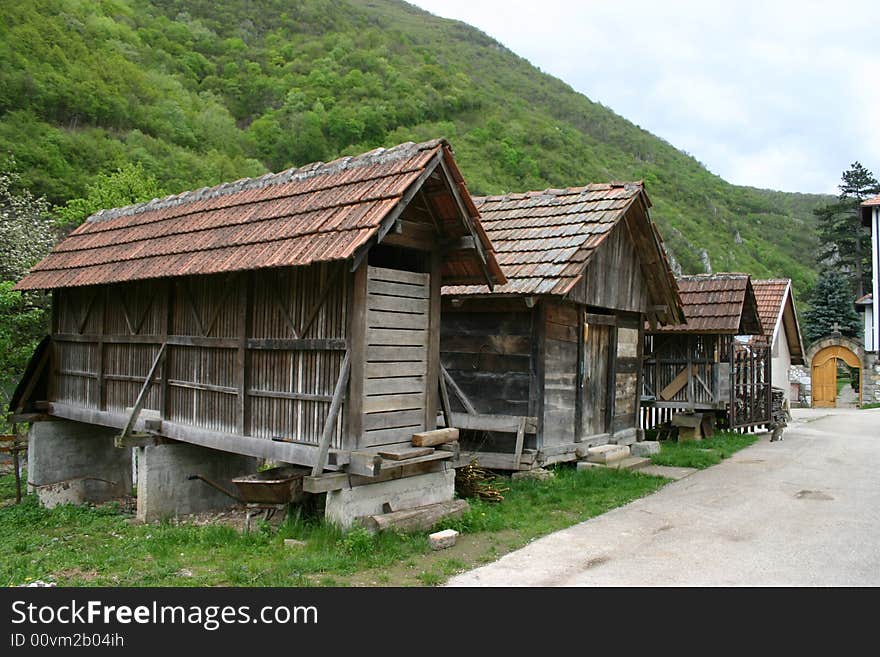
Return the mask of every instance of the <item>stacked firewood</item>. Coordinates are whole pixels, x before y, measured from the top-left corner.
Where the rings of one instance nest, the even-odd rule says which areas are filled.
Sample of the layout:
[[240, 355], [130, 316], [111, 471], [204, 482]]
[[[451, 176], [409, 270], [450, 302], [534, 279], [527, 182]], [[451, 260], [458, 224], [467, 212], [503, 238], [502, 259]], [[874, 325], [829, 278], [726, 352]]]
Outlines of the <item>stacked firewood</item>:
[[508, 487], [500, 486], [498, 478], [491, 472], [479, 466], [476, 458], [471, 460], [469, 464], [457, 470], [455, 484], [456, 491], [461, 498], [478, 498], [486, 501], [499, 502], [504, 500], [503, 493], [509, 491]]

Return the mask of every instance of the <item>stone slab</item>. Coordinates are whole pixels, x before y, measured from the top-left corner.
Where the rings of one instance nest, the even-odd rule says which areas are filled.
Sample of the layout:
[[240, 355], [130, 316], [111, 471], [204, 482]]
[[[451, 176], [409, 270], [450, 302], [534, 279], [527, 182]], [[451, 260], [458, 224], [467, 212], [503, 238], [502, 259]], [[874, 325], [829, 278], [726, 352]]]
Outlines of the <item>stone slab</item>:
[[537, 468], [535, 469], [515, 472], [511, 475], [511, 479], [516, 480], [535, 480], [542, 481], [552, 479], [557, 475], [552, 471], [541, 468]]
[[430, 534], [428, 537], [430, 547], [434, 550], [439, 550], [448, 548], [454, 546], [459, 535], [458, 531], [451, 529], [447, 529]]
[[664, 477], [677, 480], [684, 478], [698, 471], [699, 470], [694, 468], [656, 465], [647, 465], [639, 470], [640, 473]]
[[659, 441], [644, 441], [642, 442], [635, 443], [630, 446], [632, 456], [637, 456], [646, 457], [660, 452], [660, 445]]
[[630, 449], [628, 446], [608, 444], [591, 448], [587, 450], [586, 460], [590, 462], [605, 464], [630, 456]]

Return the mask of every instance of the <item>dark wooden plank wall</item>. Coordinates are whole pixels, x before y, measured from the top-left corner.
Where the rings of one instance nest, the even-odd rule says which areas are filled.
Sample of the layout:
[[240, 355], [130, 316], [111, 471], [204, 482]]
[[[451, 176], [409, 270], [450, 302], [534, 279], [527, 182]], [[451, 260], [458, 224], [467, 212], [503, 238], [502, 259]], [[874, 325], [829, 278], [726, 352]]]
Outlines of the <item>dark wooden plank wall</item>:
[[[484, 305], [477, 300], [458, 309], [445, 303], [441, 317], [441, 362], [480, 414], [493, 414], [525, 416], [530, 414], [530, 392], [532, 357], [532, 312], [523, 306], [519, 309], [478, 310]], [[450, 392], [452, 411], [465, 412], [465, 408], [455, 394]]]
[[585, 305], [612, 310], [645, 313], [649, 308], [649, 288], [642, 272], [642, 268], [628, 228], [625, 222], [620, 222], [611, 229], [611, 234], [605, 239], [592, 256], [584, 274], [567, 296], [571, 300]]
[[[148, 393], [145, 408], [161, 410], [165, 419], [206, 429], [265, 438], [281, 437], [309, 444], [318, 444], [345, 350], [349, 275], [343, 263], [326, 263], [308, 267], [59, 290], [54, 292], [52, 400], [84, 408], [121, 412], [132, 406], [162, 341], [169, 340], [166, 362]], [[341, 449], [344, 421], [341, 414], [332, 446]]]

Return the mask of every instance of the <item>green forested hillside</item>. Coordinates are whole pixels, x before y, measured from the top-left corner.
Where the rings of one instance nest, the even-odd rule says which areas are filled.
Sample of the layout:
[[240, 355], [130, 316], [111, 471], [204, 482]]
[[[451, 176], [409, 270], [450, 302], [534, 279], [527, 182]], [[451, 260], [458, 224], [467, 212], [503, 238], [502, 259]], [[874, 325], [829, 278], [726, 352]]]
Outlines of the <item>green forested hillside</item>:
[[813, 280], [814, 224], [810, 210], [828, 197], [779, 193], [733, 186], [707, 171], [699, 162], [537, 69], [476, 29], [438, 18], [396, 0], [33, 0], [0, 3], [0, 157], [12, 155], [24, 185], [58, 205], [81, 195], [96, 176], [131, 162], [139, 163], [169, 193], [405, 141], [444, 136], [450, 139], [472, 191], [477, 194], [576, 185], [592, 181], [644, 179], [666, 242], [685, 272], [703, 271], [700, 252], [707, 250], [713, 270], [744, 270], [758, 276], [779, 275], [794, 277], [801, 299]]

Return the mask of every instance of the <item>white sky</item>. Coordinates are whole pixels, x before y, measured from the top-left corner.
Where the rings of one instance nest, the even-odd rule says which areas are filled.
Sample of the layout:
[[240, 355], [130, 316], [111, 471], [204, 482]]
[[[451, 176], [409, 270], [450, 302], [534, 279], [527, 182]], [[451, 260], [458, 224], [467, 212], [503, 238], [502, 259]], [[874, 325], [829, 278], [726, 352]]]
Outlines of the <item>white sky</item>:
[[691, 155], [731, 183], [789, 191], [837, 193], [841, 173], [857, 160], [880, 178], [880, 0], [822, 2], [767, 0], [760, 1], [614, 0], [567, 2], [556, 0], [408, 0], [434, 14], [463, 21], [477, 27], [541, 69]]

